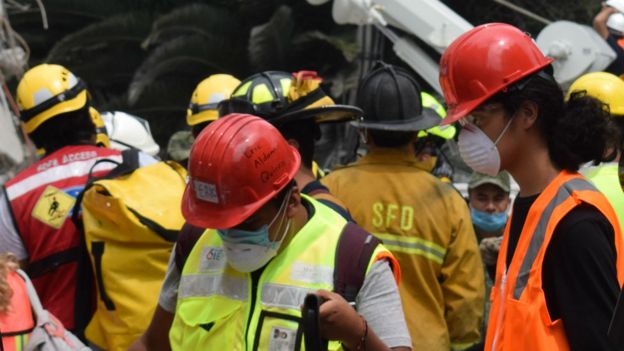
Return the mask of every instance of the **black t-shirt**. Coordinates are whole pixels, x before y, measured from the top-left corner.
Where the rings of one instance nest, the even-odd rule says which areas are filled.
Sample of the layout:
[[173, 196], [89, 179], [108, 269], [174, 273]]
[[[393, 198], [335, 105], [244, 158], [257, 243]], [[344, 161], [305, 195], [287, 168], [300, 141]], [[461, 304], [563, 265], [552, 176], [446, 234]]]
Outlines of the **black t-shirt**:
[[[607, 332], [620, 288], [617, 281], [616, 264], [616, 255], [613, 229], [607, 219], [592, 205], [583, 204], [576, 207], [565, 216], [556, 227], [546, 252], [542, 269], [542, 283], [547, 305], [551, 320], [562, 319], [571, 350], [612, 350], [607, 337]], [[520, 234], [530, 208], [538, 196], [518, 197], [514, 202], [508, 249], [506, 260], [508, 267], [518, 243]]]

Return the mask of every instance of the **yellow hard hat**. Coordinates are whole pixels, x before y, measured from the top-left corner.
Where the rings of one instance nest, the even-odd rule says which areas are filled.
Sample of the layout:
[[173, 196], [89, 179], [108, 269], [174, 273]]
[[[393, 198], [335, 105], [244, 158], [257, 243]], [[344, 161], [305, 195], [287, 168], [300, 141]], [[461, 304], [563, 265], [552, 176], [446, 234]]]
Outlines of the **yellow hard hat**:
[[[455, 136], [456, 132], [456, 128], [451, 125], [445, 125], [443, 126], [436, 126], [426, 130], [421, 131], [418, 133], [418, 137], [424, 137], [430, 134], [437, 136], [446, 140], [450, 140]], [[436, 98], [429, 94], [425, 92], [421, 92], [421, 99], [423, 108], [428, 108], [434, 110], [443, 120], [446, 116], [446, 111], [440, 102]]]
[[593, 72], [584, 75], [577, 79], [570, 87], [565, 99], [567, 100], [573, 92], [585, 91], [589, 95], [601, 101], [609, 106], [611, 115], [624, 116], [624, 81], [614, 74], [603, 72]]
[[96, 144], [102, 146], [106, 147], [110, 147], [110, 140], [107, 131], [105, 123], [99, 112], [93, 107], [89, 107], [89, 113], [92, 121], [95, 127], [96, 133]]
[[63, 66], [52, 64], [42, 64], [32, 68], [26, 72], [17, 87], [17, 103], [20, 110], [20, 117], [25, 127], [26, 132], [30, 134], [44, 122], [58, 115], [78, 110], [84, 107], [88, 100], [86, 86], [82, 81]]
[[218, 118], [218, 112], [217, 105], [221, 100], [228, 99], [236, 87], [240, 84], [239, 80], [232, 76], [227, 74], [216, 74], [210, 76], [199, 83], [192, 95], [190, 104], [187, 110], [187, 124], [193, 126], [204, 122], [213, 121]]

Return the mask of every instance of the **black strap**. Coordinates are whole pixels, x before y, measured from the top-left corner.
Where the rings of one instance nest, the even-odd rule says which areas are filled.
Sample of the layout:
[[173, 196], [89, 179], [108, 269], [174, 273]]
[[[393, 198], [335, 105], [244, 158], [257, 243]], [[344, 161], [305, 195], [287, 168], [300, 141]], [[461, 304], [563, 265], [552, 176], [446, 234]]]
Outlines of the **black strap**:
[[70, 100], [74, 98], [86, 89], [86, 84], [82, 80], [78, 80], [76, 84], [72, 87], [57, 95], [53, 96], [46, 100], [36, 105], [30, 109], [21, 111], [20, 116], [21, 120], [26, 123], [31, 119], [39, 114], [64, 101]]
[[91, 253], [94, 258], [95, 274], [97, 283], [99, 287], [100, 294], [100, 298], [104, 303], [107, 309], [107, 310], [111, 311], [115, 310], [115, 305], [112, 300], [108, 295], [105, 287], [102, 272], [102, 258], [105, 248], [105, 243], [101, 241], [95, 241], [91, 243]]
[[[82, 232], [83, 228], [82, 221], [80, 217], [82, 201], [86, 192], [94, 183], [96, 181], [104, 179], [112, 179], [129, 174], [140, 167], [139, 158], [139, 150], [135, 149], [129, 149], [122, 151], [122, 162], [120, 163], [111, 159], [101, 159], [95, 162], [89, 171], [86, 185], [77, 197], [72, 214], [72, 220], [79, 230]], [[96, 166], [105, 163], [112, 163], [118, 165], [105, 175], [97, 177], [93, 177], [93, 172]]]
[[[11, 337], [21, 335], [27, 335], [31, 333], [34, 329], [34, 327], [28, 329], [17, 331], [3, 333], [5, 332], [0, 332], [0, 337], [4, 338], [7, 337]], [[1, 347], [0, 350], [3, 350]], [[2, 344], [1, 341], [0, 344]]]
[[180, 272], [182, 271], [186, 261], [192, 250], [194, 246], [201, 236], [205, 230], [205, 229], [193, 226], [191, 224], [185, 223], [180, 231], [177, 242], [175, 248], [175, 263]]
[[126, 208], [136, 216], [140, 223], [141, 223], [147, 227], [165, 240], [169, 242], [176, 242], [178, 236], [179, 230], [173, 230], [165, 228], [156, 222], [142, 215], [135, 210], [129, 207]]
[[360, 227], [349, 221], [343, 229], [336, 250], [336, 257], [334, 273], [334, 292], [338, 293], [349, 302], [355, 302], [356, 297], [362, 286], [365, 278], [368, 265], [375, 250], [380, 241]]
[[[81, 206], [84, 195], [94, 182], [101, 179], [110, 179], [130, 173], [139, 167], [139, 151], [135, 149], [131, 149], [122, 151], [122, 162], [120, 163], [110, 159], [103, 159], [96, 161], [89, 171], [87, 181], [84, 188], [77, 197], [72, 213], [72, 220], [80, 234], [80, 243], [75, 300], [74, 320], [75, 326], [73, 331], [82, 341], [86, 340], [83, 333], [91, 318], [93, 311], [93, 299], [94, 279], [86, 244], [81, 214]], [[118, 165], [104, 176], [97, 177], [93, 177], [93, 172], [96, 166], [103, 163], [112, 163]]]
[[52, 254], [36, 261], [29, 263], [26, 271], [29, 276], [34, 279], [52, 271], [65, 264], [79, 261], [81, 249], [77, 246], [54, 254]]

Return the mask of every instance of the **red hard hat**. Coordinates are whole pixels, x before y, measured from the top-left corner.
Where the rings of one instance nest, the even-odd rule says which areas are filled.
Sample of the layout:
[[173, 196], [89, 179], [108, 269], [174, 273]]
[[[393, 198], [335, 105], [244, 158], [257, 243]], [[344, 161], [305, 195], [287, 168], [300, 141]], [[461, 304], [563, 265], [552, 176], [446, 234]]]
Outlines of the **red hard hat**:
[[440, 74], [439, 79], [448, 108], [446, 118], [442, 121], [442, 125], [450, 124], [464, 117], [481, 104], [491, 97], [519, 80], [532, 74], [549, 65], [554, 60], [544, 56], [531, 37], [517, 28], [508, 24], [498, 23], [491, 23], [476, 27], [460, 36], [445, 51], [440, 62]]
[[246, 114], [230, 114], [219, 119], [207, 126], [198, 136], [192, 147], [189, 159], [189, 180], [182, 200], [182, 212], [186, 220], [193, 225], [205, 228], [230, 228], [239, 224], [260, 208], [291, 182], [299, 168], [301, 160], [298, 151], [287, 142], [276, 128], [261, 118]]

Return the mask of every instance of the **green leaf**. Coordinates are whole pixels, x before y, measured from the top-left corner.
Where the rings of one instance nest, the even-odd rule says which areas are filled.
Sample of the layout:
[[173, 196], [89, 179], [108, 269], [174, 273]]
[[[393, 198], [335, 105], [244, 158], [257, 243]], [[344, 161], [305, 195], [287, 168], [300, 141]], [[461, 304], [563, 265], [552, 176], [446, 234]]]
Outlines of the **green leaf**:
[[127, 13], [108, 18], [90, 25], [78, 31], [66, 36], [53, 47], [48, 56], [48, 61], [67, 60], [71, 60], [71, 56], [84, 56], [84, 51], [100, 48], [106, 46], [112, 46], [122, 42], [134, 44], [138, 45], [149, 31], [152, 19], [151, 15], [140, 13]]
[[288, 57], [295, 25], [291, 18], [292, 16], [292, 10], [287, 6], [280, 6], [267, 23], [252, 28], [249, 40], [249, 55], [252, 66], [255, 70], [260, 71], [278, 67], [284, 67], [289, 66], [287, 59]]
[[159, 18], [154, 22], [153, 27], [148, 37], [144, 42], [142, 47], [149, 48], [185, 35], [198, 35], [211, 38], [225, 35], [230, 38], [237, 37], [237, 40], [242, 40], [246, 35], [247, 30], [238, 16], [229, 10], [224, 8], [205, 4], [192, 4], [175, 10]]
[[354, 33], [348, 33], [342, 36], [334, 36], [328, 35], [319, 31], [309, 31], [297, 35], [292, 42], [293, 45], [303, 45], [312, 43], [315, 41], [320, 41], [328, 44], [340, 52], [347, 62], [353, 62], [358, 56], [360, 52], [359, 46], [355, 40]]
[[190, 76], [196, 84], [210, 73], [228, 73], [239, 77], [244, 74], [248, 74], [247, 69], [246, 55], [243, 47], [225, 37], [221, 38], [214, 38], [210, 41], [201, 36], [190, 36], [181, 38], [175, 41], [171, 41], [161, 45], [152, 52], [135, 73], [133, 80], [129, 88], [128, 97], [131, 105], [139, 101], [146, 88], [166, 77], [181, 79], [186, 76]]

